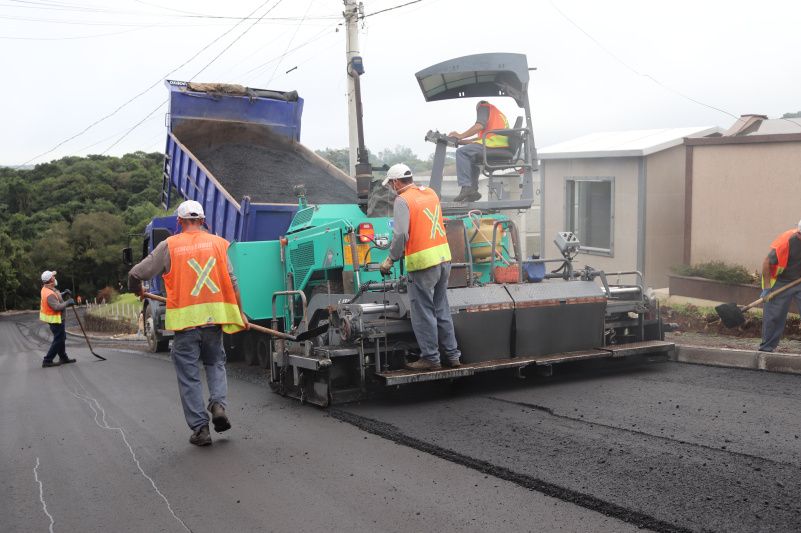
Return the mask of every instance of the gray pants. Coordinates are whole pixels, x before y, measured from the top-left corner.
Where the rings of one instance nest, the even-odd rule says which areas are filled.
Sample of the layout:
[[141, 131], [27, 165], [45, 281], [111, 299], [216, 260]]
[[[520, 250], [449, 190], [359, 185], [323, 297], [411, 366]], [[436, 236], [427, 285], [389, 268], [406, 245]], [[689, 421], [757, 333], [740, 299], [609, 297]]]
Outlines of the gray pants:
[[457, 148], [455, 156], [457, 180], [458, 185], [462, 187], [472, 186], [477, 187], [480, 170], [480, 165], [483, 161], [483, 145], [476, 143], [472, 143], [461, 146]]
[[421, 358], [436, 363], [440, 362], [439, 346], [442, 346], [443, 351], [448, 360], [457, 360], [461, 355], [458, 349], [447, 296], [447, 287], [451, 266], [450, 262], [446, 262], [426, 269], [407, 273], [410, 281], [409, 296], [411, 307], [411, 321], [417, 342], [421, 350]]
[[[759, 351], [773, 352], [777, 346], [784, 331], [787, 316], [792, 300], [795, 300], [797, 308], [801, 309], [801, 285], [798, 285], [771, 299], [763, 305], [762, 343], [760, 344]], [[774, 291], [790, 282], [776, 282], [773, 288]]]
[[[220, 403], [223, 407], [227, 407], [227, 381], [225, 365], [226, 358], [223, 346], [222, 330], [220, 326], [212, 326], [175, 332], [172, 348], [172, 356], [176, 370], [180, 395], [186, 421], [190, 428], [194, 430], [210, 422], [206, 409], [214, 403]], [[209, 404], [204, 404], [199, 362], [204, 364], [209, 392]]]

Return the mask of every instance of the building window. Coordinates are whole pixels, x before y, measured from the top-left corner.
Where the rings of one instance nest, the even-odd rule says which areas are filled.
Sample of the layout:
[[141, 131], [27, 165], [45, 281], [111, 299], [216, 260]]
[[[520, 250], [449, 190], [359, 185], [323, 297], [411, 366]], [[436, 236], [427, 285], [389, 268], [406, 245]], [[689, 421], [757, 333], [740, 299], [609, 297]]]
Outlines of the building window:
[[572, 231], [579, 239], [581, 243], [581, 250], [588, 253], [613, 256], [614, 177], [568, 177], [566, 181], [566, 226], [568, 231]]

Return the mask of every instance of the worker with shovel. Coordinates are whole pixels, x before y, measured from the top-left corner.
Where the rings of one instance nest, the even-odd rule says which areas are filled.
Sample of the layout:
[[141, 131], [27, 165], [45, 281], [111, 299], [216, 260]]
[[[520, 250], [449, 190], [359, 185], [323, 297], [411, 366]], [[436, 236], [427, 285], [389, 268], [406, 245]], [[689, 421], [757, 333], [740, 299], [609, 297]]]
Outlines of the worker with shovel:
[[[795, 300], [797, 307], [801, 310], [801, 284], [795, 282], [801, 278], [801, 220], [798, 227], [784, 232], [773, 241], [769, 252], [763, 261], [762, 270], [762, 296], [765, 300], [763, 307], [762, 341], [758, 351], [773, 352], [777, 346], [784, 330], [787, 315], [791, 302]], [[791, 284], [795, 285], [777, 294], [780, 289]]]
[[[77, 360], [67, 356], [65, 343], [66, 339], [65, 314], [67, 307], [74, 305], [74, 301], [71, 297], [71, 291], [67, 290], [60, 292], [56, 289], [57, 285], [56, 272], [47, 270], [41, 274], [42, 287], [40, 294], [40, 320], [48, 324], [53, 335], [53, 340], [49, 349], [42, 362], [42, 368], [54, 367], [63, 364], [73, 363]], [[57, 354], [58, 362], [54, 361]]]
[[[129, 289], [141, 297], [145, 296], [141, 281], [163, 274], [166, 291], [166, 328], [175, 332], [171, 353], [177, 374], [180, 396], [186, 421], [192, 431], [190, 443], [199, 446], [212, 445], [207, 408], [216, 432], [222, 432], [232, 428], [227, 415], [227, 381], [222, 332], [235, 333], [248, 328], [248, 321], [241, 309], [241, 298], [231, 264], [228, 260], [227, 251], [229, 244], [225, 239], [209, 233], [203, 227], [205, 216], [201, 203], [191, 200], [180, 204], [175, 211], [182, 231], [164, 240], [144, 259], [129, 271]], [[200, 368], [201, 361], [205, 367], [209, 396], [208, 405], [204, 404]]]

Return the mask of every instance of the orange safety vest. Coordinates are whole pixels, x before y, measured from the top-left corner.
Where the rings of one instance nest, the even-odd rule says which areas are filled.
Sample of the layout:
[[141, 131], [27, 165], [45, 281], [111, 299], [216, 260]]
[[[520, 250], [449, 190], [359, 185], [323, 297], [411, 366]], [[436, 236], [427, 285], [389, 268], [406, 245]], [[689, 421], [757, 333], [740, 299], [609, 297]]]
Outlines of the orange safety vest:
[[474, 143], [484, 144], [489, 148], [504, 148], [509, 147], [508, 137], [506, 136], [491, 133], [486, 136], [486, 140], [483, 140], [483, 136], [486, 131], [502, 129], [509, 129], [508, 121], [504, 114], [499, 109], [493, 105], [488, 103], [478, 104], [489, 108], [489, 117], [485, 126], [477, 135], [477, 139]]
[[[777, 237], [771, 244], [771, 249], [775, 250], [778, 261], [776, 265], [770, 265], [770, 288], [774, 285], [778, 276], [787, 268], [790, 251], [790, 241], [798, 231], [798, 229], [792, 229], [784, 232]], [[764, 280], [762, 280], [763, 289], [768, 287], [764, 287]]]
[[62, 312], [53, 310], [48, 303], [47, 299], [51, 294], [55, 294], [60, 301], [60, 297], [59, 293], [45, 286], [43, 286], [40, 292], [40, 312], [39, 319], [44, 322], [54, 324], [62, 324]]
[[442, 220], [442, 212], [439, 199], [433, 190], [424, 186], [411, 186], [400, 194], [409, 206], [409, 236], [405, 246], [405, 263], [407, 271], [416, 271], [425, 269], [452, 260], [444, 226]]
[[244, 328], [234, 289], [227, 270], [227, 251], [229, 244], [225, 239], [203, 231], [192, 231], [171, 236], [166, 240], [170, 257], [170, 271], [163, 275], [167, 295], [165, 328], [169, 330], [178, 331], [203, 325], [220, 324], [226, 333], [236, 333]]

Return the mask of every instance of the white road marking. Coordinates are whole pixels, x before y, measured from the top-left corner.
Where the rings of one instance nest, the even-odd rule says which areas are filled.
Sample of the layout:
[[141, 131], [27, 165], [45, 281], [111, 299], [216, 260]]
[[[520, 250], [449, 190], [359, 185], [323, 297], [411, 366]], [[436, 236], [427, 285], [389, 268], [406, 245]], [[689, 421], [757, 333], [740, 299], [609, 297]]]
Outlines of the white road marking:
[[123, 427], [113, 427], [108, 424], [105, 411], [96, 399], [92, 398], [77, 378], [73, 371], [72, 376], [78, 385], [83, 389], [85, 394], [81, 394], [76, 390], [70, 392], [73, 396], [87, 404], [94, 413], [94, 422], [102, 429], [114, 431], [118, 432], [129, 451], [135, 464], [140, 472], [150, 483], [152, 487], [165, 503], [169, 511], [185, 530], [191, 533], [191, 530], [180, 517], [178, 517], [165, 495], [160, 491], [155, 482], [143, 469], [132, 447], [128, 441]]
[[36, 457], [36, 464], [33, 471], [35, 479], [39, 486], [39, 496], [44, 512], [50, 520], [49, 531], [51, 533], [53, 533], [54, 529], [54, 520], [52, 516], [49, 512], [46, 505], [43, 494], [43, 485], [38, 476], [38, 468], [40, 464], [39, 457]]

